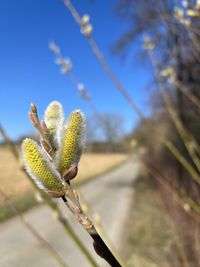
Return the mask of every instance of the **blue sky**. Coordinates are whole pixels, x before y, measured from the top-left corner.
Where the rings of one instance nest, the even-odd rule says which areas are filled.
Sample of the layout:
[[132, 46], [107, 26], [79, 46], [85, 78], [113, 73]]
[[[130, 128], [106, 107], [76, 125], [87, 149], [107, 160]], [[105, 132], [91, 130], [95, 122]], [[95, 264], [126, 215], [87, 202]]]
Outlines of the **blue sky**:
[[[89, 119], [92, 114], [86, 103], [81, 100], [68, 78], [60, 74], [59, 68], [54, 62], [54, 57], [48, 48], [48, 43], [53, 39], [61, 48], [63, 55], [70, 57], [73, 63], [73, 72], [79, 80], [85, 84], [89, 91], [98, 110], [103, 113], [109, 112], [121, 114], [124, 118], [126, 131], [128, 131], [134, 126], [137, 121], [137, 116], [132, 110], [103, 71], [100, 65], [92, 53], [85, 37], [80, 34], [80, 30], [61, 0], [15, 0], [9, 1], [5, 0], [1, 0], [0, 7], [0, 32], [1, 36], [0, 49], [0, 122], [4, 127], [12, 139], [33, 130], [27, 116], [30, 102], [34, 102], [37, 106], [42, 117], [45, 107], [53, 100], [57, 100], [63, 103], [66, 115], [76, 108], [81, 108]], [[132, 57], [122, 62], [111, 53], [111, 47], [127, 27], [126, 23], [122, 23], [115, 15], [112, 9], [117, 0], [97, 0], [93, 1], [85, 0], [74, 0], [73, 3], [81, 14], [87, 13], [90, 15], [94, 30], [93, 36], [103, 53], [107, 61], [115, 73], [138, 105], [147, 113], [146, 100], [148, 95], [146, 87], [151, 77], [151, 73], [137, 62], [133, 61], [136, 51], [140, 48], [140, 43], [133, 43], [134, 52]]]

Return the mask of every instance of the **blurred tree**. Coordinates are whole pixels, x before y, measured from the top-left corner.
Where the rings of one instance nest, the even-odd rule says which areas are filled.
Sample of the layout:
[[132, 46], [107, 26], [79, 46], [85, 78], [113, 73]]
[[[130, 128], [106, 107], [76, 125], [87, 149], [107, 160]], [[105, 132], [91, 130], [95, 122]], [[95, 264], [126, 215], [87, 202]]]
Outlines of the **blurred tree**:
[[106, 141], [110, 143], [119, 142], [123, 136], [124, 132], [124, 124], [123, 126], [124, 121], [123, 117], [121, 115], [112, 113], [101, 114], [102, 128], [102, 132], [104, 137]]
[[[119, 18], [128, 22], [129, 26], [127, 31], [123, 34], [113, 48], [114, 53], [121, 55], [127, 55], [131, 48], [133, 47], [134, 41], [142, 40], [146, 36], [150, 37], [155, 48], [154, 52], [157, 62], [157, 67], [160, 72], [165, 90], [168, 90], [173, 104], [181, 122], [188, 132], [193, 135], [198, 142], [200, 142], [200, 135], [199, 110], [188, 98], [185, 92], [199, 99], [200, 95], [199, 85], [200, 81], [199, 77], [200, 69], [199, 61], [200, 59], [200, 49], [199, 30], [200, 26], [199, 11], [196, 1], [151, 0], [147, 1], [143, 0], [139, 1], [131, 0], [119, 0], [115, 7], [115, 11]], [[170, 118], [165, 117], [166, 121], [169, 127], [168, 132], [175, 134], [170, 136], [176, 136], [175, 141], [179, 143], [180, 148], [189, 161], [191, 159], [181, 144], [177, 134], [170, 122]], [[154, 93], [154, 116], [160, 112], [162, 117], [162, 110], [161, 105], [164, 101], [156, 100], [161, 98], [160, 91]], [[179, 177], [183, 177], [182, 169], [179, 164]], [[144, 51], [141, 53], [144, 60], [148, 54]], [[198, 16], [194, 16], [198, 11]], [[155, 104], [159, 102], [159, 106]]]
[[98, 124], [94, 117], [95, 116], [91, 116], [91, 117], [87, 119], [86, 128], [86, 140], [88, 144], [98, 140], [99, 138], [99, 129]]
[[99, 116], [98, 117], [94, 115], [88, 120], [86, 130], [87, 136], [86, 134], [87, 142], [87, 149], [88, 151], [111, 152], [117, 152], [124, 151], [123, 147], [124, 125], [124, 120], [122, 116], [118, 114], [112, 113], [106, 113], [104, 114], [99, 114]]
[[[199, 75], [200, 69], [199, 65], [200, 55], [200, 22], [199, 17], [184, 17], [184, 11], [187, 15], [187, 9], [179, 4], [185, 1], [163, 0], [151, 0], [147, 1], [143, 0], [139, 1], [131, 0], [119, 0], [117, 5], [115, 7], [115, 11], [119, 18], [128, 22], [128, 30], [124, 33], [113, 47], [113, 53], [120, 55], [127, 55], [131, 48], [135, 47], [134, 42], [143, 40], [145, 36], [150, 37], [155, 47], [155, 52], [160, 70], [170, 66], [173, 68], [175, 77], [172, 76], [165, 81], [173, 83], [173, 78], [175, 78], [181, 82], [182, 87], [189, 87], [193, 94], [200, 96], [200, 93], [195, 84], [199, 84], [200, 80]], [[181, 101], [182, 95], [178, 89], [178, 101]], [[141, 54], [147, 58], [148, 56], [144, 49]], [[197, 1], [186, 1], [192, 5]], [[172, 87], [168, 82], [167, 87]], [[190, 26], [185, 26], [187, 22]]]
[[[121, 20], [128, 22], [128, 28], [113, 47], [113, 51], [116, 55], [125, 57], [130, 54], [132, 48], [135, 47], [134, 42], [146, 40], [151, 47], [154, 60], [153, 69], [160, 78], [154, 83], [155, 89], [151, 97], [150, 101], [153, 108], [152, 117], [148, 118], [145, 123], [140, 122], [133, 132], [133, 136], [146, 150], [145, 160], [150, 161], [157, 168], [158, 168], [171, 185], [179, 191], [183, 191], [196, 203], [200, 205], [200, 187], [188, 174], [159, 141], [157, 137], [152, 134], [152, 128], [158, 128], [165, 133], [168, 139], [174, 143], [185, 159], [199, 172], [185, 146], [180, 134], [177, 130], [176, 126], [167, 106], [162, 91], [166, 92], [180, 124], [188, 136], [196, 140], [196, 155], [199, 159], [200, 154], [199, 150], [200, 138], [200, 123], [199, 119], [200, 107], [200, 92], [199, 88], [200, 84], [200, 1], [151, 0], [147, 1], [143, 0], [139, 1], [133, 0], [119, 0], [115, 8], [115, 12]], [[174, 207], [173, 202], [170, 196], [165, 196], [165, 200], [170, 211], [171, 207], [173, 207], [172, 216], [174, 221], [180, 228], [180, 232], [185, 231], [187, 237], [184, 244], [188, 258], [195, 262], [193, 266], [199, 266], [200, 259], [197, 253], [197, 249], [194, 244], [194, 239], [188, 229], [183, 230], [179, 221], [188, 220], [187, 215], [182, 214], [178, 221], [173, 216], [181, 211]], [[140, 58], [146, 61], [150, 59], [148, 54], [145, 50], [139, 53]], [[199, 231], [199, 224], [193, 221], [193, 226], [198, 233]], [[162, 90], [157, 89], [162, 86]], [[172, 266], [176, 266], [172, 261]]]

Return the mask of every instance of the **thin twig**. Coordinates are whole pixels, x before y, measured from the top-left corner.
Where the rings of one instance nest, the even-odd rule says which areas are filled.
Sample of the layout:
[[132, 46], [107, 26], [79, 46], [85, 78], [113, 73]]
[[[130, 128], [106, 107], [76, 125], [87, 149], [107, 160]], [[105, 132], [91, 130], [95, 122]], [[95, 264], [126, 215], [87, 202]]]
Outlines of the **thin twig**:
[[[80, 196], [80, 197], [83, 201], [82, 206], [84, 206], [87, 211], [85, 212], [91, 214], [94, 219], [95, 224], [97, 225], [97, 229], [100, 235], [104, 237], [107, 242], [116, 256], [118, 260], [119, 260], [123, 267], [126, 267], [126, 265], [123, 261], [119, 254], [118, 254], [117, 250], [115, 246], [109, 237], [107, 233], [103, 227], [100, 221], [101, 221], [101, 218], [99, 214], [95, 212], [94, 212], [85, 199], [79, 192]], [[98, 220], [96, 219], [95, 221], [95, 216], [93, 215], [97, 215], [98, 216]]]
[[[94, 104], [91, 96], [88, 91], [82, 83], [81, 84], [75, 75], [74, 76], [71, 60], [70, 61], [68, 57], [67, 61], [62, 54], [61, 51], [60, 47], [54, 42], [51, 42], [49, 46], [50, 50], [54, 53], [56, 60], [57, 64], [61, 65], [61, 70], [66, 77], [67, 75], [69, 79], [72, 84], [80, 96], [81, 99], [85, 101], [91, 110], [100, 125], [104, 127], [104, 122], [101, 115], [97, 109]], [[64, 70], [66, 71], [62, 71], [62, 69]]]
[[152, 65], [154, 69], [156, 79], [163, 97], [164, 102], [169, 114], [176, 128], [178, 133], [182, 140], [190, 156], [199, 172], [200, 172], [200, 160], [198, 156], [195, 151], [198, 146], [199, 148], [199, 146], [191, 135], [190, 137], [187, 132], [177, 114], [173, 106], [170, 98], [166, 90], [164, 89], [162, 81], [160, 76], [158, 72], [158, 69], [155, 58], [152, 51], [148, 50], [148, 52]]
[[193, 94], [192, 94], [183, 87], [180, 85], [177, 86], [177, 87], [190, 101], [196, 106], [198, 111], [200, 112], [200, 100]]
[[156, 193], [157, 198], [157, 202], [158, 200], [160, 205], [161, 203], [166, 212], [165, 215], [167, 215], [168, 219], [168, 222], [172, 229], [174, 234], [173, 235], [174, 240], [178, 249], [179, 255], [182, 260], [183, 266], [184, 267], [190, 267], [190, 263], [188, 257], [186, 253], [186, 249], [185, 249], [183, 241], [180, 235], [177, 230], [177, 226], [174, 221], [174, 217], [172, 220], [170, 212], [167, 209], [166, 204], [161, 196], [161, 194], [158, 190]]
[[[93, 52], [99, 61], [101, 65], [102, 65], [104, 70], [108, 76], [112, 81], [116, 87], [135, 111], [138, 115], [141, 118], [145, 117], [144, 116], [140, 109], [138, 108], [136, 104], [118, 79], [117, 78], [107, 63], [103, 55], [97, 45], [97, 44], [91, 35], [87, 36], [86, 37], [91, 47]], [[64, 3], [68, 9], [71, 13], [76, 22], [78, 23], [80, 27], [82, 26], [81, 22], [81, 18], [74, 6], [72, 4], [70, 0], [64, 0]]]
[[186, 204], [188, 204], [191, 209], [190, 211], [187, 211], [187, 214], [193, 218], [199, 225], [200, 223], [200, 207], [195, 202], [195, 208], [194, 205], [194, 201], [192, 201], [190, 197], [189, 197], [174, 189], [170, 183], [168, 182], [169, 178], [163, 175], [149, 160], [147, 161], [145, 160], [144, 162], [146, 167], [147, 167], [148, 172], [168, 191], [169, 195], [173, 196], [173, 197], [176, 202], [182, 209], [182, 210], [186, 212], [184, 206]]
[[9, 148], [14, 156], [16, 160], [19, 160], [19, 153], [17, 149], [13, 143], [12, 145], [12, 143], [8, 137], [4, 129], [3, 128], [3, 127], [0, 123], [0, 133], [2, 136], [5, 143]]

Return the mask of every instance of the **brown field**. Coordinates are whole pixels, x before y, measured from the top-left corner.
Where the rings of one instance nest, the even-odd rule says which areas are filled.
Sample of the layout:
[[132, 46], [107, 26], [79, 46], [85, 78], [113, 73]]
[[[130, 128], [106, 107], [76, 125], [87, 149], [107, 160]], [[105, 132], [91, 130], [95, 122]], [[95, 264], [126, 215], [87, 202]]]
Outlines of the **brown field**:
[[[9, 198], [14, 197], [18, 197], [16, 196], [22, 195], [30, 191], [33, 191], [33, 187], [28, 179], [21, 169], [18, 163], [8, 149], [1, 148], [0, 151], [0, 189], [4, 191]], [[84, 154], [81, 159], [79, 166], [79, 173], [77, 179], [81, 181], [88, 178], [99, 174], [107, 170], [123, 161], [127, 158], [127, 154]]]

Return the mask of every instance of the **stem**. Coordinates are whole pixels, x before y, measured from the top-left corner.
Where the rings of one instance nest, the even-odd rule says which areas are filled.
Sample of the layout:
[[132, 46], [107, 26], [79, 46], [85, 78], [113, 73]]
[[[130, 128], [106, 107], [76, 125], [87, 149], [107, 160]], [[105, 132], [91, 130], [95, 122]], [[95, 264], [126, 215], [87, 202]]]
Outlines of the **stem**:
[[13, 143], [11, 142], [6, 133], [5, 130], [4, 130], [2, 125], [0, 123], [0, 134], [2, 135], [3, 139], [5, 142], [5, 143], [9, 148], [16, 159], [19, 160], [19, 153], [17, 149]]
[[98, 233], [93, 224], [91, 220], [86, 216], [82, 210], [78, 208], [78, 211], [76, 208], [72, 207], [64, 195], [62, 198], [62, 199], [67, 206], [75, 216], [77, 219], [82, 225], [91, 237], [93, 240], [93, 246], [96, 253], [106, 261], [113, 267], [121, 267], [120, 263], [117, 260], [105, 243], [101, 237]]
[[94, 240], [93, 245], [95, 251], [98, 255], [106, 260], [110, 265], [110, 266], [115, 267], [121, 267], [120, 263], [117, 260], [107, 246], [101, 237], [97, 232], [95, 228], [94, 229], [92, 229], [96, 231], [95, 235], [93, 232], [93, 234], [88, 231], [88, 232], [92, 238]]
[[98, 267], [97, 263], [95, 261], [89, 252], [77, 236], [69, 224], [64, 218], [60, 218], [59, 221], [63, 220], [62, 222], [64, 226], [68, 233], [74, 241], [85, 256], [88, 260], [91, 266], [96, 267]]

